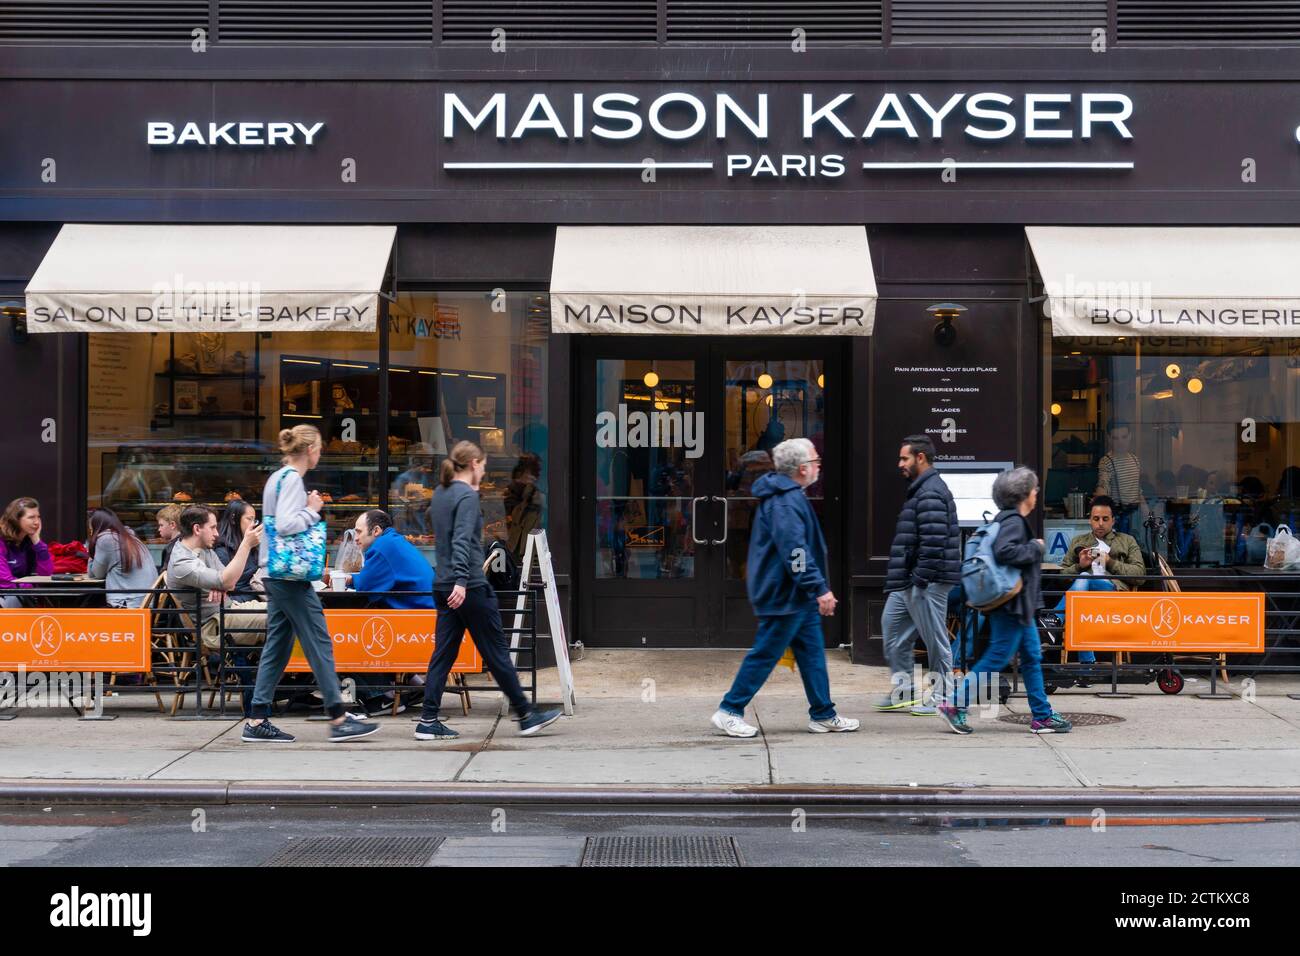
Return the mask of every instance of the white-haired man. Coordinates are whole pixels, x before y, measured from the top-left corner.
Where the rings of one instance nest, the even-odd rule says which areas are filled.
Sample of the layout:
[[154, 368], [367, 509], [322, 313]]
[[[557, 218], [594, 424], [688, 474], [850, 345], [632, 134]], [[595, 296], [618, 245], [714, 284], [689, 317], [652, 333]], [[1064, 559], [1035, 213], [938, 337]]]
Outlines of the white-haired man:
[[811, 733], [855, 731], [860, 721], [839, 717], [831, 700], [820, 617], [833, 615], [837, 602], [826, 581], [827, 555], [826, 543], [817, 518], [804, 492], [819, 479], [822, 463], [810, 440], [798, 438], [782, 442], [771, 450], [775, 471], [755, 480], [751, 492], [760, 501], [754, 515], [747, 559], [747, 592], [759, 624], [756, 638], [711, 723], [719, 730], [732, 737], [754, 737], [758, 729], [744, 721], [744, 710], [769, 676], [788, 646], [792, 647], [809, 704]]

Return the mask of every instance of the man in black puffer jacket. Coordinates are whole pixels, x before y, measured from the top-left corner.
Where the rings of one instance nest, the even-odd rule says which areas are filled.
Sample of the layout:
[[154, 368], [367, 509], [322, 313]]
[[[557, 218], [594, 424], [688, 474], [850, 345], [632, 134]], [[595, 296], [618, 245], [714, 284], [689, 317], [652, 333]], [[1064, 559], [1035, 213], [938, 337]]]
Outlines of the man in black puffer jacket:
[[910, 483], [891, 547], [885, 586], [888, 595], [882, 619], [885, 658], [891, 674], [892, 692], [874, 704], [877, 711], [908, 711], [917, 716], [935, 716], [935, 700], [925, 701], [913, 680], [913, 646], [918, 631], [926, 646], [936, 699], [942, 699], [953, 692], [952, 653], [945, 620], [949, 590], [960, 581], [961, 543], [955, 503], [945, 482], [933, 467], [934, 447], [928, 436], [916, 435], [904, 438], [899, 457], [900, 472]]

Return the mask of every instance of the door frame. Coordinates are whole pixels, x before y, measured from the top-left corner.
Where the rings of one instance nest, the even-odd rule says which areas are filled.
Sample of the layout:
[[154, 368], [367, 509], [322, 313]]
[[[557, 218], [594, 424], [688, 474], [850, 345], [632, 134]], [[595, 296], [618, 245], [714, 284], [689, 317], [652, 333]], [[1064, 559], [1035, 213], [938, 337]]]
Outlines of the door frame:
[[[697, 409], [704, 412], [708, 423], [725, 421], [725, 362], [791, 358], [821, 358], [828, 381], [842, 384], [827, 391], [823, 415], [827, 440], [823, 453], [825, 500], [824, 530], [830, 555], [827, 581], [841, 601], [840, 612], [822, 622], [828, 647], [843, 643], [848, 632], [847, 572], [850, 564], [843, 551], [849, 514], [845, 505], [849, 482], [843, 468], [849, 460], [850, 442], [846, 430], [851, 339], [842, 336], [792, 337], [758, 336], [574, 335], [572, 367], [575, 375], [572, 447], [573, 557], [576, 629], [588, 646], [615, 647], [745, 648], [752, 645], [754, 630], [752, 622], [727, 626], [725, 605], [747, 600], [743, 581], [727, 581], [725, 545], [697, 547], [692, 579], [640, 579], [629, 583], [639, 597], [680, 597], [687, 588], [696, 592], [695, 624], [689, 629], [658, 630], [653, 641], [623, 633], [599, 633], [594, 623], [594, 602], [597, 586], [616, 598], [619, 585], [596, 580], [595, 519], [595, 362], [601, 359], [638, 359], [649, 358], [695, 361]], [[697, 462], [692, 496], [725, 497], [722, 425], [705, 428], [705, 448]], [[698, 537], [711, 542], [719, 539], [723, 527], [722, 506], [710, 500], [708, 516], [698, 515]]]

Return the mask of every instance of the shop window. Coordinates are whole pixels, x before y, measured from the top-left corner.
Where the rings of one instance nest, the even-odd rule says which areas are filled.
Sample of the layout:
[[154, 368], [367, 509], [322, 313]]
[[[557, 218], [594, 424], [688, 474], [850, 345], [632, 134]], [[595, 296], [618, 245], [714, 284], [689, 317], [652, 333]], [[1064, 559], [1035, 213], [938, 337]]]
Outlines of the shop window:
[[548, 299], [542, 292], [421, 292], [400, 294], [390, 310], [389, 339], [390, 406], [387, 439], [389, 446], [389, 499], [396, 528], [421, 547], [433, 551], [428, 509], [441, 462], [456, 442], [467, 439], [482, 447], [487, 457], [487, 473], [480, 487], [485, 539], [505, 541], [517, 560], [522, 557], [527, 532], [544, 527], [549, 491], [547, 484], [546, 345], [550, 322]]
[[1059, 557], [1070, 537], [1087, 529], [1087, 507], [1094, 493], [1105, 493], [1119, 504], [1117, 525], [1135, 535], [1145, 550], [1163, 555], [1174, 566], [1261, 565], [1268, 536], [1282, 523], [1293, 527], [1300, 516], [1300, 340], [1209, 338], [1055, 338], [1052, 343], [1049, 388], [1050, 453], [1043, 497], [1050, 558]]
[[[331, 549], [364, 509], [384, 507], [393, 514], [397, 528], [434, 560], [428, 508], [440, 463], [455, 442], [468, 437], [488, 454], [488, 475], [482, 487], [486, 537], [510, 542], [521, 553], [526, 531], [544, 526], [547, 503], [545, 377], [549, 312], [542, 294], [430, 293], [403, 294], [391, 307], [386, 348], [379, 333], [303, 333], [97, 334], [89, 336], [88, 439], [88, 507], [111, 507], [161, 555], [155, 513], [167, 504], [201, 502], [221, 512], [237, 497], [260, 509], [265, 479], [281, 463], [275, 440], [280, 429], [303, 423], [316, 424], [324, 438], [324, 454], [307, 482], [323, 494]], [[380, 373], [385, 363], [390, 368], [385, 418]], [[380, 475], [379, 449], [387, 444], [388, 475]]]

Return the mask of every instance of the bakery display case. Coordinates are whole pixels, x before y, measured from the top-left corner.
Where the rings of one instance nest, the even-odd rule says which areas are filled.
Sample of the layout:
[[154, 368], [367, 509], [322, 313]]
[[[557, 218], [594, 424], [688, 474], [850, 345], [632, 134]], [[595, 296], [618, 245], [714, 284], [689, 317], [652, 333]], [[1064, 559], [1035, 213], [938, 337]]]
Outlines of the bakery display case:
[[[157, 538], [156, 511], [168, 504], [203, 504], [220, 511], [230, 499], [240, 498], [256, 506], [261, 517], [262, 494], [267, 477], [281, 466], [281, 456], [268, 444], [249, 442], [162, 442], [127, 445], [102, 454], [102, 472], [106, 477], [101, 501], [150, 544], [162, 545]], [[308, 485], [321, 493], [326, 503], [323, 511], [331, 544], [354, 522], [358, 511], [379, 506], [378, 468], [373, 456], [340, 454], [322, 458], [309, 477]]]

